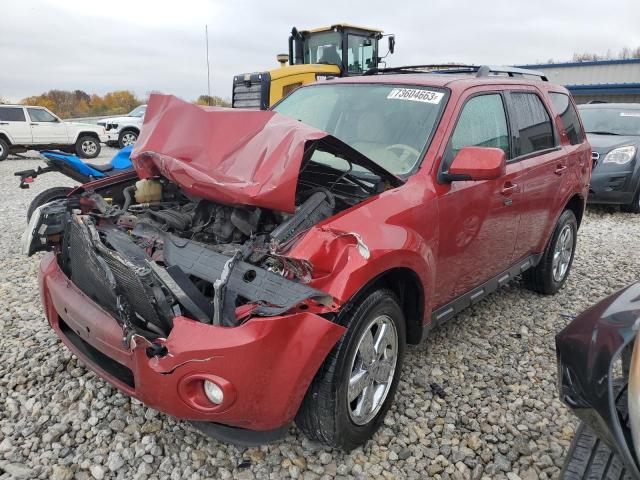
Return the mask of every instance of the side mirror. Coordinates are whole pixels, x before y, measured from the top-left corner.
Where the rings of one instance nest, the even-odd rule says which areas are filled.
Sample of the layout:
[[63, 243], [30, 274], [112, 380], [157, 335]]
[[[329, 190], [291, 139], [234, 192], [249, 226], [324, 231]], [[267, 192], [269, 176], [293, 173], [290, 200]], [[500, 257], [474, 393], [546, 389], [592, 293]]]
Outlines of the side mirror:
[[388, 38], [388, 47], [389, 53], [393, 54], [394, 53], [395, 45], [395, 37], [394, 35], [390, 35]]
[[444, 179], [448, 181], [471, 181], [490, 180], [499, 178], [505, 174], [506, 170], [506, 156], [504, 151], [498, 148], [482, 147], [464, 147], [458, 152], [451, 165], [448, 172], [443, 174]]

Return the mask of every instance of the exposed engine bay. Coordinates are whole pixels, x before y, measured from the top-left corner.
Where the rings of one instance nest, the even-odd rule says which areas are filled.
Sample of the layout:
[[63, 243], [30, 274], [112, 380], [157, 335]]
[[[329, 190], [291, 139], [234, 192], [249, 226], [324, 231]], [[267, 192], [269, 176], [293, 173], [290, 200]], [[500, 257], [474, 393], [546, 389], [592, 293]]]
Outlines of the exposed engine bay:
[[253, 316], [276, 316], [295, 308], [332, 305], [332, 297], [307, 285], [313, 277], [313, 266], [308, 261], [287, 257], [290, 247], [316, 224], [384, 189], [384, 183], [377, 177], [352, 175], [309, 160], [299, 174], [295, 213], [290, 214], [253, 206], [230, 206], [191, 196], [175, 184], [162, 177], [125, 182], [106, 191], [96, 190], [45, 205], [32, 218], [33, 241], [28, 253], [56, 248], [60, 268], [80, 290], [112, 314], [123, 326], [125, 345], [135, 332], [150, 339], [164, 337], [171, 331], [173, 318], [181, 314], [204, 323], [228, 327], [237, 326]]

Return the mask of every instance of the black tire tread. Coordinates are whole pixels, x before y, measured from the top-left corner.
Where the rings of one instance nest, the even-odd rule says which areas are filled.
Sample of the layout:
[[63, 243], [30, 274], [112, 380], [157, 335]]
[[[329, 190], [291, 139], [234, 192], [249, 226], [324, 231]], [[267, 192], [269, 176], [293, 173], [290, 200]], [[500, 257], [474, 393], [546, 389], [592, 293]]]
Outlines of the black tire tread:
[[[549, 280], [551, 273], [551, 262], [550, 258], [553, 254], [553, 247], [560, 232], [561, 221], [568, 211], [577, 227], [577, 221], [573, 212], [567, 209], [561, 214], [549, 240], [542, 257], [537, 265], [523, 272], [522, 276], [525, 286], [529, 289], [541, 294], [548, 295], [554, 294], [557, 290], [553, 286]], [[570, 273], [571, 263], [565, 278], [566, 279]]]
[[[96, 136], [87, 134], [81, 134], [76, 141], [75, 147], [74, 149], [77, 156], [81, 158], [92, 159], [98, 157], [101, 151], [101, 145], [99, 140]], [[95, 155], [88, 156], [82, 151], [81, 147], [82, 143], [85, 139], [90, 139], [96, 141], [97, 145], [97, 149]]]
[[39, 193], [32, 201], [29, 206], [27, 212], [27, 223], [30, 219], [37, 207], [56, 199], [65, 197], [74, 189], [70, 187], [53, 187]]
[[[566, 457], [564, 466], [559, 480], [633, 480], [633, 476], [627, 471], [619, 455], [600, 439], [589, 426], [582, 422], [577, 430]], [[617, 406], [623, 417], [627, 418], [627, 401], [626, 388], [617, 398]]]
[[117, 145], [120, 149], [124, 148], [124, 146], [122, 143], [122, 138], [125, 133], [130, 132], [135, 133], [136, 135], [136, 141], [139, 134], [140, 133], [132, 128], [126, 128], [120, 132], [118, 136]]
[[[347, 339], [346, 333], [339, 340], [320, 367], [306, 393], [295, 418], [296, 425], [303, 431], [308, 438], [326, 444], [339, 446], [348, 451], [358, 445], [342, 444], [337, 437], [337, 429], [334, 404], [336, 396], [334, 379], [337, 374], [337, 368], [338, 358]], [[389, 297], [399, 306], [400, 304], [394, 292], [387, 289], [380, 289], [367, 297], [353, 309], [353, 313], [349, 313], [348, 318], [358, 317], [359, 312], [366, 310], [385, 296]]]
[[3, 161], [8, 157], [9, 153], [9, 146], [6, 141], [4, 141], [1, 137], [0, 140], [0, 144], [2, 147], [2, 154], [0, 154], [0, 161]]

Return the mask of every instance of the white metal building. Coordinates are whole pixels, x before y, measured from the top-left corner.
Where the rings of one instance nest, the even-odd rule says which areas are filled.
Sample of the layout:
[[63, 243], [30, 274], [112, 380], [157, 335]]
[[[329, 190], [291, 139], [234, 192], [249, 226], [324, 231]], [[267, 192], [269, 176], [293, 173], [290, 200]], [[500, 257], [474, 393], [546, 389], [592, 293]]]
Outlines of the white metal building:
[[551, 82], [562, 84], [571, 91], [577, 103], [586, 103], [590, 101], [620, 102], [627, 103], [640, 103], [640, 59], [628, 59], [624, 60], [614, 60], [522, 65], [519, 67], [541, 71], [546, 74]]

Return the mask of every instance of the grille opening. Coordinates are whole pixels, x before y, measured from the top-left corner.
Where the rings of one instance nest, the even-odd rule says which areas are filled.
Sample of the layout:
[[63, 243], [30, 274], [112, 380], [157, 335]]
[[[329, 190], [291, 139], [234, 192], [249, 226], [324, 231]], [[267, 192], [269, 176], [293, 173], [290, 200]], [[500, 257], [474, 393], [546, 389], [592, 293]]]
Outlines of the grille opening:
[[136, 388], [133, 373], [129, 368], [117, 362], [95, 348], [84, 340], [61, 318], [59, 318], [59, 325], [62, 332], [71, 343], [85, 356], [92, 362], [109, 374], [132, 389]]

